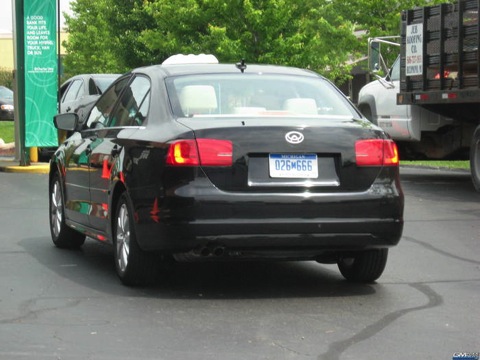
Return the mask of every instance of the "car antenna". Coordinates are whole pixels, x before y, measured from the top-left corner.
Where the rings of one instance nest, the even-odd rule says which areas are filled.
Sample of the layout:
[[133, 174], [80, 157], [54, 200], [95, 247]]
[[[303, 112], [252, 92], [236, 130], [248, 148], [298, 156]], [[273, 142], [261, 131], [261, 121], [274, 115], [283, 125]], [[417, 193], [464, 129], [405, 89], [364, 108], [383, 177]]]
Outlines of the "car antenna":
[[245, 63], [245, 59], [242, 58], [241, 62], [236, 63], [236, 65], [237, 69], [241, 70], [242, 73], [244, 73], [244, 72], [247, 67], [247, 65]]

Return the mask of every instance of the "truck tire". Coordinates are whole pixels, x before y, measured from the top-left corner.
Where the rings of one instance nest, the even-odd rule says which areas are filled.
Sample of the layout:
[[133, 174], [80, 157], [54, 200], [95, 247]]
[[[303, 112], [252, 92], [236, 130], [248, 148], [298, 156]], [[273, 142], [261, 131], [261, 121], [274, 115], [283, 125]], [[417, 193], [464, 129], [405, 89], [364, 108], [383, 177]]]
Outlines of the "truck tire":
[[475, 130], [473, 135], [472, 140], [470, 151], [470, 165], [472, 181], [475, 188], [477, 192], [480, 192], [480, 124]]

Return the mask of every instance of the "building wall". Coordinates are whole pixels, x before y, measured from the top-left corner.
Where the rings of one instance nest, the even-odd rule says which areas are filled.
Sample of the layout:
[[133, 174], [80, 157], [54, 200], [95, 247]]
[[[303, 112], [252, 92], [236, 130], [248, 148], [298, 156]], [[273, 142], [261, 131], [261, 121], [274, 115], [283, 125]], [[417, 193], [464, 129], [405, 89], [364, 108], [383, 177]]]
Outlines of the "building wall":
[[[14, 57], [13, 38], [11, 33], [0, 33], [0, 69], [13, 70], [14, 68]], [[60, 34], [60, 39], [61, 43], [68, 38], [68, 34], [63, 31]], [[62, 45], [60, 51], [62, 56], [66, 53], [64, 48]]]
[[0, 33], [0, 69], [13, 70], [14, 66], [14, 56], [13, 45], [12, 34], [4, 33]]

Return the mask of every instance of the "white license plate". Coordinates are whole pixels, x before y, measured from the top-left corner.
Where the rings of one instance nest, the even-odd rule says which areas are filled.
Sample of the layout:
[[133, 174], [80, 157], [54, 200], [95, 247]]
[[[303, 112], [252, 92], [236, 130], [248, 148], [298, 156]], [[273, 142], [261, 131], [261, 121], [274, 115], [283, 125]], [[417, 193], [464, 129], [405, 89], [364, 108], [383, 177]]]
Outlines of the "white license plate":
[[293, 155], [295, 154], [269, 154], [269, 173], [271, 178], [307, 178], [309, 179], [318, 177], [318, 168], [317, 155], [313, 154]]

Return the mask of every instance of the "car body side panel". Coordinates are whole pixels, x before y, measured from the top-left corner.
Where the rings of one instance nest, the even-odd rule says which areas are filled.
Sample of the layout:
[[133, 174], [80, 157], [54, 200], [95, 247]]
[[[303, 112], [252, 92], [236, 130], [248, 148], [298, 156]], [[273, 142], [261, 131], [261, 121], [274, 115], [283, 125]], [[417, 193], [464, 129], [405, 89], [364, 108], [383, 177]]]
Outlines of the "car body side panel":
[[82, 138], [80, 134], [75, 134], [64, 143], [64, 167], [65, 171], [64, 175], [65, 191], [65, 209], [67, 218], [77, 223], [88, 224], [88, 214], [90, 210], [89, 172], [88, 157], [85, 152], [90, 143], [90, 139], [86, 138]]

